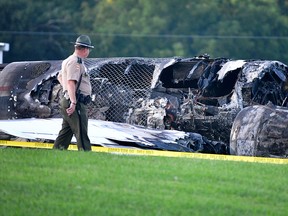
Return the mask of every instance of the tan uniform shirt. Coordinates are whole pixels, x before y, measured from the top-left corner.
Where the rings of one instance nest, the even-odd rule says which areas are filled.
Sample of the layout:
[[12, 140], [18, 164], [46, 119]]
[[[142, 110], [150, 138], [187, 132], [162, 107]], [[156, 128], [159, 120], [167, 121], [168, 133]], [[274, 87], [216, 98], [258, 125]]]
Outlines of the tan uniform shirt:
[[[82, 59], [73, 54], [74, 55], [71, 55], [66, 59], [62, 62], [62, 67], [59, 76], [63, 77], [62, 78], [63, 91], [66, 92], [67, 90], [67, 81], [70, 80], [74, 80], [78, 82], [80, 78], [80, 75], [83, 74], [81, 82], [79, 88], [81, 94], [85, 95], [89, 95], [91, 96], [92, 89], [90, 81], [90, 77], [87, 71], [87, 69], [84, 65]], [[78, 85], [77, 83], [76, 86]]]

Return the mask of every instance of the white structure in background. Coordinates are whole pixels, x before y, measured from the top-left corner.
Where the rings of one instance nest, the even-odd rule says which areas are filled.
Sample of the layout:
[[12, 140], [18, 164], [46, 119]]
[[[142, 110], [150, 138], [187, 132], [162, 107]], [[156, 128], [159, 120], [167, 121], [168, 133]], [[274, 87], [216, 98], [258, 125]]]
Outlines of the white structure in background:
[[6, 43], [0, 42], [0, 64], [4, 63], [3, 62], [3, 51], [9, 51], [9, 43]]

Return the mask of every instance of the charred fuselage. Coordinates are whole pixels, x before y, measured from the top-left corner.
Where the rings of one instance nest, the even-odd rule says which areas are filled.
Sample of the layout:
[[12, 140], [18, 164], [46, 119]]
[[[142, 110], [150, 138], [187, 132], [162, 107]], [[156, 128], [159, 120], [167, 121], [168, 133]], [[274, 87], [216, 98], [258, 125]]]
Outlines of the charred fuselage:
[[[233, 60], [225, 58], [210, 59], [207, 55], [193, 58], [132, 58], [86, 59], [85, 64], [89, 68], [93, 90], [93, 100], [89, 107], [89, 118], [139, 125], [150, 128], [176, 130], [199, 133], [208, 139], [229, 146], [230, 134], [233, 122], [239, 111], [248, 106], [271, 103], [278, 106], [287, 107], [288, 85], [288, 66], [278, 61], [256, 60]], [[58, 103], [62, 93], [56, 77], [61, 69], [61, 61], [41, 61], [37, 62], [16, 62], [3, 66], [0, 75], [0, 119], [39, 118], [60, 117]]]

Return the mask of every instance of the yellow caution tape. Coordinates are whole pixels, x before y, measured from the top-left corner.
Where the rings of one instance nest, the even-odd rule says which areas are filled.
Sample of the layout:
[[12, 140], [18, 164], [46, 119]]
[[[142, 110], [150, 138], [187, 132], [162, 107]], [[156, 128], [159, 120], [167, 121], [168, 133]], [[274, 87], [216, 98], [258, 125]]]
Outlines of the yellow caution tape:
[[[92, 151], [97, 152], [111, 153], [115, 153], [129, 155], [142, 155], [155, 156], [178, 157], [195, 158], [200, 159], [223, 160], [231, 161], [252, 162], [264, 163], [283, 164], [288, 164], [288, 159], [280, 158], [253, 157], [251, 156], [239, 156], [229, 155], [209, 154], [200, 153], [180, 152], [169, 151], [155, 150], [146, 150], [140, 149], [124, 148], [104, 147], [92, 146]], [[35, 142], [11, 141], [4, 140], [0, 140], [0, 146], [23, 147], [31, 148], [35, 148], [52, 149], [53, 144], [49, 143]], [[69, 146], [68, 150], [78, 150], [77, 145], [71, 145]]]

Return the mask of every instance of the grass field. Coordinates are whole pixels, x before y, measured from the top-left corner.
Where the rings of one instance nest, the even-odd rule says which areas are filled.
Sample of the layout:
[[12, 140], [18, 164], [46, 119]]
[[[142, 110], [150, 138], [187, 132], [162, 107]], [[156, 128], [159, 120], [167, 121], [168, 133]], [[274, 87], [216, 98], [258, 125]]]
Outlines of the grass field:
[[225, 161], [183, 158], [121, 155], [104, 153], [13, 148], [0, 148], [0, 165], [0, 215], [6, 216], [13, 215], [62, 215], [152, 215], [250, 215], [288, 215], [288, 165]]

